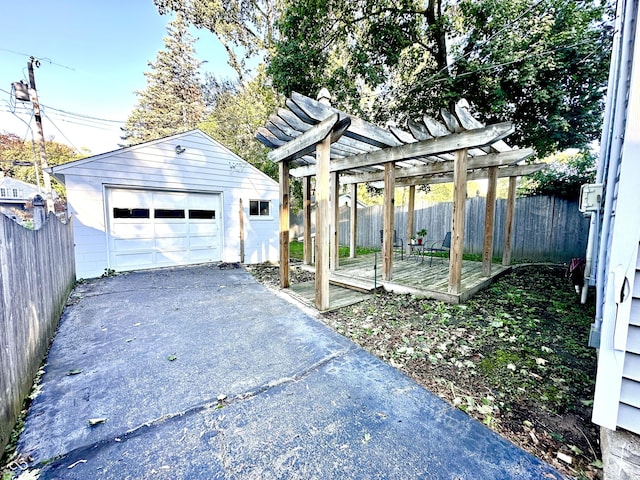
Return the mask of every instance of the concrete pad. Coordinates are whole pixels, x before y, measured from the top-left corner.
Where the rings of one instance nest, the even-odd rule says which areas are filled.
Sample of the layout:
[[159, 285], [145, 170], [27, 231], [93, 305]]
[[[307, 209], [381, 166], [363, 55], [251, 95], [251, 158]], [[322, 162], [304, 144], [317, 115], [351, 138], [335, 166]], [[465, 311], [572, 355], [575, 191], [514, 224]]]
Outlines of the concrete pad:
[[[116, 479], [135, 478], [359, 478], [512, 479], [563, 478], [556, 471], [420, 387], [404, 375], [375, 358], [284, 299], [256, 283], [245, 270], [221, 270], [216, 265], [140, 272], [94, 281], [76, 288], [73, 303], [64, 312], [60, 328], [49, 355], [40, 393], [32, 404], [18, 450], [35, 458], [32, 467], [40, 469], [40, 478]], [[106, 422], [90, 427], [89, 418], [107, 418]], [[77, 375], [67, 375], [71, 370], [83, 370]]]

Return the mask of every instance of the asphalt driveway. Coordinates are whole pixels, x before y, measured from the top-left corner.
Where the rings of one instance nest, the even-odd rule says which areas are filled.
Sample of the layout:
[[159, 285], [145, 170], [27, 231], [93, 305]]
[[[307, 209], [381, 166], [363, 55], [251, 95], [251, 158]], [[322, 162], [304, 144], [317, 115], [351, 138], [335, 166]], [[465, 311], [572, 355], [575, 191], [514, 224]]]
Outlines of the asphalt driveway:
[[522, 479], [563, 478], [554, 469], [503, 439], [324, 325], [321, 321], [283, 297], [259, 285], [244, 269], [221, 270], [217, 265], [137, 272], [91, 281], [75, 288], [49, 353], [39, 393], [32, 404], [18, 450], [34, 458], [30, 468], [39, 469], [40, 479], [392, 479]]

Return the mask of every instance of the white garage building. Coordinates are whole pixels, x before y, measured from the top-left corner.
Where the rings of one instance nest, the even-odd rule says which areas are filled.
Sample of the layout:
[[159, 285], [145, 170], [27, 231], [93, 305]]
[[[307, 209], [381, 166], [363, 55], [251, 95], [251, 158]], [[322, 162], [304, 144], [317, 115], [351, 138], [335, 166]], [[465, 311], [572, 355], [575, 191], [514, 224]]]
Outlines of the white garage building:
[[106, 269], [121, 271], [221, 261], [253, 263], [278, 260], [278, 183], [199, 130], [193, 130], [181, 134], [105, 153], [51, 168], [52, 174], [66, 185], [69, 213], [73, 216], [77, 278], [89, 278], [102, 275]]

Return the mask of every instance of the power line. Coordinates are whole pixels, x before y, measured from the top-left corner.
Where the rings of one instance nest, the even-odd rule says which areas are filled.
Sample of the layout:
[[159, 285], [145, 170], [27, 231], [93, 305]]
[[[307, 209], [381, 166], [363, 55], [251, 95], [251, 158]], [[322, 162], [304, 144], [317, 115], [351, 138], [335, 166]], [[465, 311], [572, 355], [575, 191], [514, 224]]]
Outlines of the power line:
[[43, 114], [63, 137], [78, 153], [81, 150], [77, 148], [74, 144], [57, 126], [53, 121], [46, 113], [43, 109]]

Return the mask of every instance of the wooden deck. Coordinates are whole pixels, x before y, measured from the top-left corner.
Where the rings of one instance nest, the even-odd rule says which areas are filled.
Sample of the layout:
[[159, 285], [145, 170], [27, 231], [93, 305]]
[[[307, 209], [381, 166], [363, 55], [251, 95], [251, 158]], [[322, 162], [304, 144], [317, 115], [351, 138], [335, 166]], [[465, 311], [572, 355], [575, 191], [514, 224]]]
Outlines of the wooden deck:
[[[510, 271], [512, 268], [493, 263], [490, 277], [482, 276], [482, 262], [463, 261], [462, 272], [461, 292], [457, 294], [452, 294], [448, 292], [449, 263], [447, 258], [442, 259], [435, 257], [430, 265], [430, 257], [425, 257], [423, 262], [420, 257], [405, 257], [401, 261], [400, 256], [394, 257], [391, 281], [382, 281], [382, 259], [380, 254], [361, 255], [355, 259], [341, 258], [339, 268], [330, 274], [330, 284], [354, 289], [361, 292], [373, 291], [378, 288], [397, 293], [408, 293], [427, 298], [434, 299], [454, 304], [463, 303], [477, 292], [487, 287], [497, 278]], [[314, 267], [306, 264], [303, 268], [314, 271]]]

